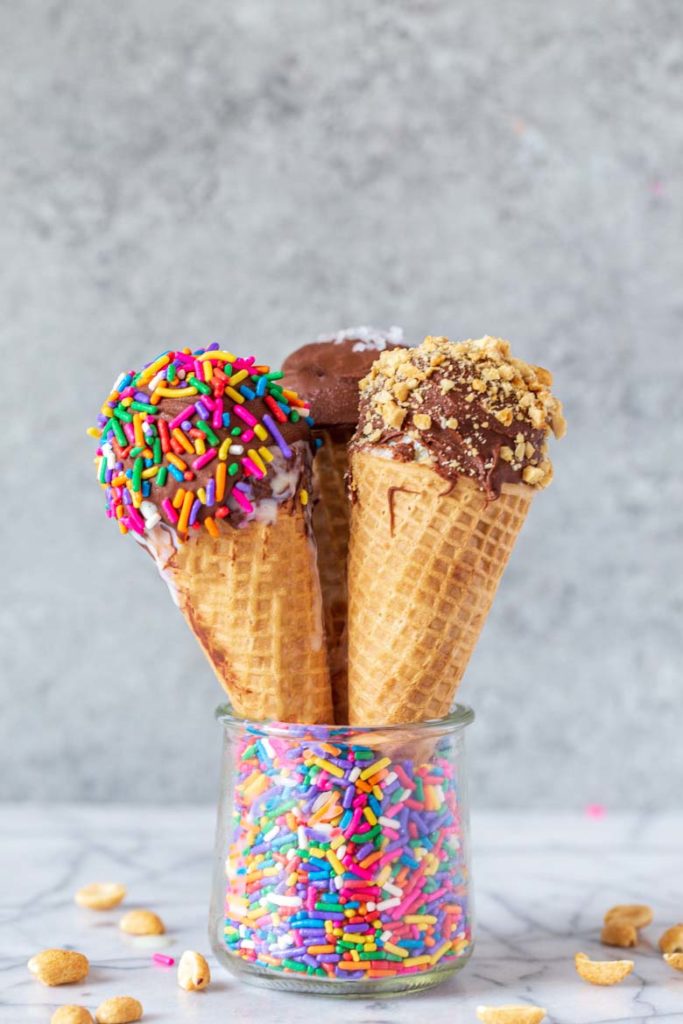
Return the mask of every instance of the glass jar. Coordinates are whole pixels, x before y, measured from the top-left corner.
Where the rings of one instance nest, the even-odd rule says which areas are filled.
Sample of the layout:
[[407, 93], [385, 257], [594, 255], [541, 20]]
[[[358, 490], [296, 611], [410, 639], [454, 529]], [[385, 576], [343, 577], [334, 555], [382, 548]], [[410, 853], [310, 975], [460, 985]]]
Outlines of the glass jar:
[[366, 728], [245, 721], [234, 717], [228, 706], [216, 712], [225, 730], [210, 930], [211, 945], [220, 963], [247, 982], [268, 987], [324, 994], [387, 996], [432, 987], [464, 966], [472, 950], [468, 815], [463, 732], [474, 716], [470, 709], [459, 705], [447, 717], [418, 724]]

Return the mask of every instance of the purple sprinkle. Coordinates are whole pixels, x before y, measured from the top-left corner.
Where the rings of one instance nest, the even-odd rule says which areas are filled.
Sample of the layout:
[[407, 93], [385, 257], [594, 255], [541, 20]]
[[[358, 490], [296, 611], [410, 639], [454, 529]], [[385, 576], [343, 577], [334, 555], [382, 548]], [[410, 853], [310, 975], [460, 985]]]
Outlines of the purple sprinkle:
[[201, 507], [201, 502], [198, 497], [194, 502], [192, 506], [189, 518], [189, 525], [193, 525], [196, 521], [199, 512]]
[[183, 420], [181, 424], [182, 429], [186, 432], [189, 432], [192, 428], [192, 424], [190, 420]]
[[272, 435], [285, 458], [291, 458], [292, 452], [276, 425], [273, 419], [268, 413], [263, 416], [263, 423]]
[[206, 489], [206, 502], [207, 506], [213, 506], [215, 503], [215, 499], [216, 485], [215, 480], [212, 476], [208, 482]]
[[206, 405], [203, 400], [198, 400], [195, 404], [196, 409], [199, 416], [202, 420], [208, 420], [210, 417], [210, 413]]

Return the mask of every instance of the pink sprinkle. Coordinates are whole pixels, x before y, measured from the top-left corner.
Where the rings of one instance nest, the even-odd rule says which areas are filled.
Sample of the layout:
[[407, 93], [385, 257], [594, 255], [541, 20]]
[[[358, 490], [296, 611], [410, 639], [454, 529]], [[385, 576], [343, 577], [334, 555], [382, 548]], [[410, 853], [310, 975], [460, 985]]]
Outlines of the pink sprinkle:
[[217, 398], [213, 408], [212, 421], [212, 426], [214, 430], [220, 429], [222, 426], [223, 420], [222, 420], [224, 408], [222, 398]]
[[233, 410], [235, 414], [250, 426], [254, 426], [258, 424], [258, 420], [250, 412], [240, 405], [235, 405], [234, 410]]
[[232, 492], [232, 497], [235, 499], [245, 512], [252, 513], [254, 510], [253, 506], [246, 496], [238, 488], [234, 488]]
[[135, 444], [135, 434], [133, 426], [131, 423], [126, 422], [122, 424], [123, 430], [129, 442], [133, 445]]
[[160, 953], [156, 953], [152, 955], [152, 960], [156, 963], [161, 964], [165, 966], [170, 966], [174, 965], [175, 961], [172, 957]]
[[[250, 458], [245, 456], [242, 460], [242, 464], [246, 475], [251, 475], [259, 479], [263, 478], [265, 474], [256, 465]], [[196, 467], [196, 462], [192, 464]]]
[[199, 360], [195, 359], [194, 362], [194, 374], [200, 382], [204, 382], [204, 373], [203, 364]]
[[170, 499], [167, 498], [162, 501], [162, 508], [170, 522], [174, 524], [178, 523], [178, 515], [171, 502]]
[[180, 427], [183, 421], [191, 419], [196, 413], [196, 408], [194, 404], [191, 404], [186, 407], [170, 421], [169, 426], [170, 430]]
[[246, 443], [252, 440], [255, 435], [253, 430], [250, 428], [242, 432], [240, 436], [240, 441]]
[[144, 534], [145, 524], [144, 519], [134, 506], [130, 506], [128, 509], [128, 517], [133, 528], [137, 533]]
[[600, 804], [588, 804], [585, 809], [586, 816], [594, 820], [599, 820], [605, 817], [606, 813], [606, 808]]
[[203, 454], [199, 456], [191, 463], [194, 470], [198, 471], [210, 462], [218, 455], [214, 448], [210, 448]]

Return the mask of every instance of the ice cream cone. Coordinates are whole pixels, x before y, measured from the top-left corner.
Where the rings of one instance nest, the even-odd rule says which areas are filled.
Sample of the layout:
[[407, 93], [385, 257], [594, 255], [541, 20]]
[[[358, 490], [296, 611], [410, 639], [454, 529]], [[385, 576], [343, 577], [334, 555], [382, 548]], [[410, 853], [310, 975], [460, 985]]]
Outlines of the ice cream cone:
[[332, 721], [331, 695], [323, 630], [320, 587], [316, 567], [314, 546], [308, 532], [305, 508], [281, 509], [274, 523], [251, 522], [240, 530], [227, 529], [215, 537], [202, 533], [175, 547], [166, 528], [160, 525], [148, 533], [144, 542], [170, 587], [176, 601], [230, 699], [236, 713], [249, 718], [324, 724]]
[[313, 524], [317, 546], [318, 567], [322, 592], [323, 608], [335, 718], [336, 723], [346, 723], [348, 712], [347, 676], [347, 557], [349, 534], [350, 505], [346, 489], [345, 477], [348, 466], [347, 445], [353, 430], [322, 431], [323, 443], [314, 460], [314, 489], [317, 493], [317, 500], [313, 510]]
[[411, 723], [447, 714], [483, 626], [514, 543], [526, 517], [534, 489], [522, 484], [504, 484], [499, 498], [490, 502], [472, 480], [463, 477], [453, 486], [427, 466], [412, 462], [401, 462], [364, 452], [354, 452], [351, 461], [355, 498], [349, 560], [349, 719], [352, 724]]

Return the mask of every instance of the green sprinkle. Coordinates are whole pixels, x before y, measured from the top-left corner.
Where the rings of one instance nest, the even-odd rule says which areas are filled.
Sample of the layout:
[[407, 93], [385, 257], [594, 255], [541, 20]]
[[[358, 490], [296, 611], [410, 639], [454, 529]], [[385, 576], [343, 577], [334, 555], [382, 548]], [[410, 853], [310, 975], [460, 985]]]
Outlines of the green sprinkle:
[[130, 455], [133, 459], [137, 457], [143, 452], [144, 448], [143, 446], [136, 446], [131, 449]]
[[171, 363], [166, 367], [166, 380], [169, 382], [174, 382], [176, 378], [176, 369], [175, 364]]
[[142, 479], [142, 473], [144, 466], [144, 459], [139, 456], [135, 460], [133, 468], [132, 486], [134, 491], [138, 492], [141, 491]]
[[398, 955], [385, 952], [376, 951], [372, 952], [360, 952], [359, 956], [361, 960], [374, 960], [401, 961], [402, 958]]
[[188, 384], [192, 385], [199, 391], [204, 394], [209, 395], [212, 393], [211, 387], [201, 381], [196, 377], [196, 376], [192, 375], [187, 378]]
[[197, 418], [196, 427], [204, 433], [212, 445], [219, 445], [220, 443], [219, 439], [209, 425], [203, 420]]
[[133, 400], [130, 404], [130, 408], [136, 411], [149, 413], [154, 414], [158, 413], [158, 408], [155, 406], [150, 404], [137, 401]]
[[120, 446], [126, 448], [129, 443], [121, 425], [117, 419], [112, 418], [111, 421], [113, 431]]
[[272, 371], [264, 375], [266, 379], [272, 381], [280, 379], [284, 377], [283, 371]]
[[362, 749], [355, 752], [356, 759], [365, 760], [372, 760], [376, 755], [371, 751], [366, 749]]
[[377, 825], [366, 833], [354, 834], [349, 837], [351, 841], [357, 844], [363, 844], [380, 833], [381, 829], [379, 825]]
[[99, 475], [99, 482], [103, 484], [106, 483], [107, 461], [105, 456], [100, 456]]
[[357, 944], [341, 940], [337, 940], [336, 946], [345, 949], [356, 949], [356, 945]]
[[226, 375], [227, 376], [231, 376], [233, 372], [233, 368], [232, 364], [228, 363], [226, 363], [223, 367], [223, 371]]
[[290, 959], [283, 959], [282, 962], [283, 966], [296, 971], [307, 973], [307, 965], [298, 962]]
[[161, 487], [165, 486], [168, 474], [168, 468], [165, 466], [161, 466], [156, 477], [155, 482], [157, 486]]
[[236, 463], [231, 463], [228, 467], [228, 475], [233, 476], [237, 474], [239, 470], [239, 465]]
[[295, 423], [299, 421], [300, 417], [299, 413], [295, 410], [292, 410], [290, 414], [290, 422]]
[[153, 446], [153, 458], [155, 463], [161, 463], [162, 459], [162, 451], [160, 438], [157, 437], [154, 441]]
[[133, 421], [133, 416], [128, 412], [126, 408], [119, 404], [113, 411], [114, 416], [121, 421], [129, 423]]
[[238, 437], [241, 435], [241, 428], [237, 427], [235, 427], [231, 429], [231, 436]]
[[249, 747], [245, 749], [242, 756], [244, 759], [248, 759], [252, 757], [257, 751], [256, 743], [252, 743]]

